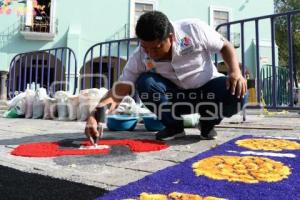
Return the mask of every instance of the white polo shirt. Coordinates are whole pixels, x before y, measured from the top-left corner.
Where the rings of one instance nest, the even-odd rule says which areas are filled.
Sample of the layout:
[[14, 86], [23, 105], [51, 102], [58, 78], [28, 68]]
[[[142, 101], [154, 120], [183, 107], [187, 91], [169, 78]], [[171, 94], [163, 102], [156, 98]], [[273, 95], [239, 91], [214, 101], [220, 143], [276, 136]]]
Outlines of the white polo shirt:
[[175, 40], [172, 45], [172, 61], [154, 61], [147, 56], [142, 47], [138, 47], [130, 57], [119, 79], [121, 81], [129, 81], [135, 83], [140, 74], [144, 72], [151, 71], [157, 73], [171, 81], [179, 87], [183, 89], [191, 89], [200, 87], [212, 79], [224, 75], [218, 72], [211, 58], [212, 54], [220, 51], [224, 44], [224, 38], [212, 28], [205, 23], [197, 19], [187, 19], [172, 23], [175, 34]]

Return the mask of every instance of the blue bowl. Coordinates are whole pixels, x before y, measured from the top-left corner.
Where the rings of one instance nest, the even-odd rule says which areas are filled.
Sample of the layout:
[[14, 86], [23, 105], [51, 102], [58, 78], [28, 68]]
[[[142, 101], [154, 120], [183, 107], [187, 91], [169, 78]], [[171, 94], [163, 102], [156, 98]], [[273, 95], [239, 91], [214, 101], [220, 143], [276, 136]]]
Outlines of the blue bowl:
[[156, 116], [143, 116], [143, 119], [145, 127], [148, 131], [159, 131], [164, 129], [165, 127]]
[[137, 123], [138, 119], [138, 117], [126, 115], [108, 115], [107, 118], [107, 128], [113, 131], [130, 131], [134, 130], [135, 127]]

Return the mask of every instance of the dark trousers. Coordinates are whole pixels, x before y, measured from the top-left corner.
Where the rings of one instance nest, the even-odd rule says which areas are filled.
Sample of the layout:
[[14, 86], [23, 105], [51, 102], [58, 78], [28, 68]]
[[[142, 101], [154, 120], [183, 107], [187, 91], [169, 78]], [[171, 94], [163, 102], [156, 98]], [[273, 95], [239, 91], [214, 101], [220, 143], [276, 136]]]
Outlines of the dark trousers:
[[179, 117], [185, 114], [200, 113], [201, 134], [206, 134], [217, 124], [219, 124], [224, 117], [230, 117], [238, 112], [242, 107], [244, 103], [244, 99], [239, 99], [232, 95], [229, 90], [226, 89], [226, 81], [227, 77], [218, 77], [210, 81], [201, 87], [194, 89], [181, 89], [169, 80], [155, 73], [150, 72], [141, 74], [136, 83], [136, 88], [140, 98], [147, 108], [156, 114], [164, 125], [169, 128], [179, 129], [183, 129], [183, 120]]

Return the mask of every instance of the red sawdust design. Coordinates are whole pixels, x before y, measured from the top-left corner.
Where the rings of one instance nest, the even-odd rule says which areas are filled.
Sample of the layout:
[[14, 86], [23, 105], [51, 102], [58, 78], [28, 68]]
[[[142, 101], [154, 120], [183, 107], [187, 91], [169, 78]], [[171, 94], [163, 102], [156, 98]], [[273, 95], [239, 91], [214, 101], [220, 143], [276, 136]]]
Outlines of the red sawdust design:
[[[60, 147], [58, 142], [41, 142], [37, 143], [24, 144], [20, 145], [11, 152], [11, 154], [16, 156], [33, 157], [55, 157], [69, 155], [82, 155], [105, 154], [109, 154], [110, 149], [75, 149], [77, 148], [71, 149], [64, 149]], [[98, 142], [99, 145], [120, 146], [127, 146], [132, 152], [137, 153], [142, 152], [159, 151], [168, 148], [169, 146], [163, 142], [150, 140], [133, 140], [127, 139], [125, 140], [102, 140]], [[80, 144], [87, 146], [90, 145], [90, 141], [84, 141]]]

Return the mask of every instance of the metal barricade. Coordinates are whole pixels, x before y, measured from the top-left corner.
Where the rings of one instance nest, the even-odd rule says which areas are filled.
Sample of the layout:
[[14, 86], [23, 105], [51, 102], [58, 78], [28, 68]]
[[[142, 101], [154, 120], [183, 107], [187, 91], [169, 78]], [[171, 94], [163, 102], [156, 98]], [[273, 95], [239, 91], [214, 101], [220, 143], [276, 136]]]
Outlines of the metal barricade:
[[[296, 70], [293, 61], [293, 40], [292, 17], [300, 14], [300, 10], [296, 10], [289, 12], [269, 15], [224, 23], [216, 27], [217, 31], [224, 27], [227, 31], [227, 39], [230, 41], [231, 30], [233, 25], [239, 26], [240, 36], [240, 54], [242, 66], [242, 72], [245, 76], [245, 28], [248, 23], [253, 23], [255, 31], [255, 42], [256, 46], [255, 51], [255, 62], [256, 68], [255, 83], [257, 105], [248, 105], [249, 108], [259, 108], [264, 107], [268, 109], [282, 109], [299, 110], [300, 108], [294, 105], [294, 96], [293, 92], [297, 84], [294, 79]], [[288, 38], [287, 36], [288, 46], [288, 67], [284, 70], [276, 65], [275, 38], [275, 23], [278, 18], [287, 20], [286, 27]], [[269, 20], [270, 25], [271, 47], [271, 61], [270, 66], [262, 70], [263, 65], [260, 60], [260, 28], [260, 22], [264, 20]], [[218, 55], [215, 55], [215, 62], [218, 63]], [[267, 99], [266, 104], [263, 103], [264, 99]]]
[[123, 68], [132, 52], [139, 44], [138, 39], [134, 38], [128, 38], [130, 39], [115, 40], [98, 43], [89, 48], [86, 53], [83, 60], [83, 65], [80, 71], [80, 89], [95, 88], [106, 87], [104, 88], [110, 89], [113, 85], [113, 83], [117, 80], [121, 73]]
[[69, 91], [74, 94], [76, 92], [77, 84], [77, 60], [75, 54], [72, 49], [66, 47], [56, 48], [37, 51], [28, 52], [19, 54], [14, 57], [11, 62], [10, 65], [8, 81], [8, 96], [11, 100], [13, 97], [26, 90], [27, 86], [31, 89], [41, 87], [46, 88], [48, 95], [53, 96], [56, 91], [61, 90]]

